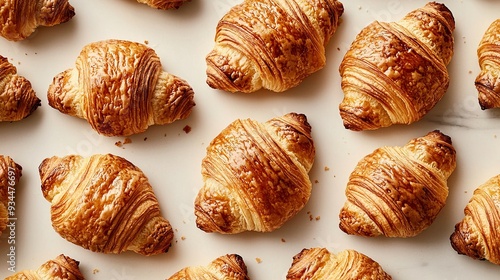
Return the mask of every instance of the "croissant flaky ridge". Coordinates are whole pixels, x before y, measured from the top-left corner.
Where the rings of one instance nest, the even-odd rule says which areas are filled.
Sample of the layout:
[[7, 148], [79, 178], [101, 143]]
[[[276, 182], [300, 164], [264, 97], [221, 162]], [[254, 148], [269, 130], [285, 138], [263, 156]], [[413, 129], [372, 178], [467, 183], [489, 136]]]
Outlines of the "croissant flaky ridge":
[[500, 230], [500, 175], [496, 175], [477, 188], [464, 210], [465, 217], [455, 225], [455, 229], [450, 237], [450, 241], [453, 248], [460, 254], [466, 255], [474, 259], [487, 260], [495, 264], [500, 265], [500, 238], [499, 234]]
[[443, 96], [449, 85], [449, 76], [447, 67], [453, 55], [455, 21], [451, 11], [443, 4], [432, 2], [409, 13], [401, 21], [388, 23], [375, 21], [363, 29], [357, 36], [341, 62], [339, 69], [344, 97], [339, 106], [340, 113], [344, 126], [348, 129], [356, 131], [365, 130], [373, 130], [397, 124], [410, 124], [419, 120], [432, 109]]
[[331, 253], [327, 249], [316, 247], [317, 248], [304, 249], [293, 257], [293, 261], [291, 266], [288, 271], [286, 278], [288, 280], [299, 280], [303, 279], [316, 280], [328, 279], [343, 280], [349, 280], [353, 279], [362, 280], [391, 280], [392, 278], [389, 274], [384, 271], [380, 264], [369, 257], [355, 250], [344, 250], [336, 254]]
[[206, 56], [207, 70], [207, 83], [210, 87], [231, 92], [253, 92], [263, 88], [277, 92], [281, 92], [296, 86], [313, 73], [323, 68], [326, 63], [325, 47], [336, 30], [344, 10], [342, 3], [336, 0], [246, 0], [231, 9], [219, 22], [216, 29], [215, 45], [212, 51]]
[[17, 68], [9, 62], [7, 58], [0, 55], [0, 121], [19, 121], [31, 115], [41, 104], [40, 100], [36, 95], [29, 80], [24, 77], [17, 74]]
[[186, 2], [192, 1], [190, 0], [137, 0], [137, 2], [148, 5], [150, 7], [162, 10], [177, 9]]
[[84, 46], [76, 60], [75, 67], [64, 71], [55, 76], [47, 94], [49, 105], [63, 113], [82, 118], [87, 120], [94, 130], [105, 136], [126, 136], [143, 132], [150, 126], [168, 124], [178, 120], [187, 118], [195, 105], [193, 90], [186, 81], [162, 70], [160, 60], [155, 51], [146, 45], [130, 41], [110, 39], [91, 43]]
[[122, 157], [109, 154], [103, 155], [99, 154], [84, 158], [78, 155], [70, 155], [63, 157], [53, 157], [44, 159], [39, 167], [42, 192], [44, 196], [51, 204], [51, 219], [54, 230], [67, 240], [86, 249], [96, 252], [117, 254], [128, 250], [144, 255], [153, 255], [167, 252], [173, 238], [173, 231], [169, 222], [161, 215], [158, 201], [146, 176], [140, 169]]
[[227, 254], [216, 259], [207, 265], [203, 266], [194, 266], [186, 267], [175, 273], [175, 274], [168, 278], [168, 280], [194, 280], [203, 279], [226, 280], [246, 280], [250, 279], [248, 275], [247, 267], [242, 257], [237, 254]]
[[249, 119], [238, 119], [230, 124], [215, 137], [207, 148], [207, 154], [202, 161], [202, 176], [205, 184], [199, 191], [195, 201], [196, 225], [204, 231], [231, 234], [247, 231], [269, 232], [277, 229], [302, 209], [309, 199], [312, 186], [308, 173], [314, 161], [315, 149], [311, 134], [311, 128], [304, 114], [290, 113], [283, 116], [273, 118], [264, 123]]
[[10, 41], [20, 41], [27, 38], [40, 26], [54, 26], [69, 21], [75, 14], [74, 7], [70, 5], [68, 0], [32, 0], [28, 1], [22, 0], [5, 0], [0, 2], [0, 35]]
[[478, 46], [477, 52], [479, 63], [481, 70], [475, 80], [475, 86], [478, 91], [478, 99], [481, 109], [485, 110], [486, 109], [496, 108], [500, 107], [500, 19], [497, 19], [489, 26]]
[[456, 153], [450, 137], [438, 131], [433, 131], [424, 136], [413, 139], [403, 146], [381, 147], [360, 160], [351, 174], [345, 192], [347, 199], [339, 214], [340, 222], [340, 229], [349, 234], [371, 237], [381, 235], [389, 237], [411, 237], [417, 235], [431, 225], [445, 204], [448, 194], [447, 180], [456, 167]]
[[15, 198], [17, 189], [17, 185], [22, 175], [22, 166], [16, 163], [10, 156], [0, 155], [0, 234], [6, 229], [9, 221], [9, 217], [15, 218], [13, 217], [14, 211], [10, 211], [9, 208], [15, 207]]
[[39, 267], [35, 270], [25, 270], [18, 272], [13, 275], [6, 277], [5, 280], [28, 279], [50, 279], [73, 280], [81, 280], [85, 279], [79, 268], [79, 261], [74, 260], [74, 259], [63, 254], [60, 254], [55, 258], [46, 262]]

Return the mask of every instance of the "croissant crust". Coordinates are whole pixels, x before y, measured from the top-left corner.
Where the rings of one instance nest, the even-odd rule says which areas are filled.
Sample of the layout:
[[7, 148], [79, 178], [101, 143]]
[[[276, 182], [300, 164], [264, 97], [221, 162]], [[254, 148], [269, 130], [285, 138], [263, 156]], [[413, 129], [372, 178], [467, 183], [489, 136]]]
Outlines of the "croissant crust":
[[481, 70], [475, 80], [475, 85], [478, 92], [478, 98], [481, 109], [486, 110], [484, 109], [496, 108], [500, 107], [500, 19], [496, 19], [489, 27], [484, 34], [477, 51], [479, 63]]
[[145, 4], [153, 8], [164, 10], [175, 9], [177, 9], [186, 2], [192, 1], [190, 0], [137, 0], [137, 2]]
[[246, 280], [250, 279], [248, 275], [247, 268], [242, 257], [236, 254], [227, 254], [216, 259], [206, 266], [193, 266], [184, 268], [179, 271], [167, 279], [170, 280], [189, 280], [208, 279], [241, 280]]
[[18, 164], [11, 158], [8, 156], [0, 155], [0, 234], [6, 229], [9, 219], [13, 214], [9, 209], [9, 205], [12, 205], [12, 202], [15, 202], [14, 199], [17, 185], [22, 175], [22, 167]]
[[76, 280], [81, 280], [85, 279], [81, 272], [79, 268], [79, 262], [67, 256], [61, 254], [54, 259], [48, 261], [43, 264], [35, 270], [27, 270], [21, 271], [11, 276], [5, 278], [5, 280], [26, 279], [53, 279]]

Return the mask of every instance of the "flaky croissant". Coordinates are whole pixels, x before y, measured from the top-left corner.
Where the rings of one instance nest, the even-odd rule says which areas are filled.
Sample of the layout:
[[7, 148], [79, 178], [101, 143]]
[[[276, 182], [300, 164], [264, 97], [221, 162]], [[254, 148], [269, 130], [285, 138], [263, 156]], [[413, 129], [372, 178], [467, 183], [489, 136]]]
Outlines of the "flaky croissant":
[[344, 57], [339, 69], [341, 76], [341, 86], [344, 93], [344, 98], [339, 106], [341, 117], [346, 128], [354, 131], [367, 130], [372, 130], [397, 124], [409, 124], [419, 120], [432, 109], [443, 96], [449, 85], [449, 78], [447, 67], [453, 55], [454, 38], [452, 34], [455, 28], [454, 17], [448, 8], [442, 4], [432, 2], [409, 13], [401, 21], [388, 23], [375, 21], [366, 27], [359, 33]]
[[250, 279], [248, 275], [247, 268], [242, 257], [236, 254], [227, 254], [214, 260], [206, 266], [194, 266], [186, 267], [175, 273], [175, 274], [168, 278], [168, 280], [200, 280], [204, 279], [209, 280], [246, 280]]
[[475, 86], [478, 91], [478, 98], [481, 109], [500, 108], [500, 19], [496, 19], [487, 29], [478, 47], [477, 52], [479, 63], [481, 70], [475, 80]]
[[172, 9], [176, 9], [186, 2], [190, 1], [192, 0], [137, 0], [137, 2], [145, 4], [153, 8], [164, 10]]
[[0, 55], [0, 121], [17, 121], [25, 118], [35, 111], [40, 106], [41, 102], [39, 98], [36, 95], [29, 80], [24, 77], [17, 74], [17, 70], [15, 66], [9, 62], [7, 58]]
[[9, 218], [17, 218], [12, 215], [16, 212], [8, 209], [10, 208], [16, 209], [15, 208], [16, 187], [22, 175], [22, 167], [18, 164], [11, 158], [8, 156], [0, 155], [0, 234], [5, 230], [9, 221]]
[[53, 259], [46, 262], [39, 267], [35, 270], [26, 270], [18, 272], [13, 275], [6, 277], [5, 280], [10, 280], [39, 279], [48, 279], [71, 280], [81, 280], [85, 279], [79, 268], [79, 261], [74, 260], [70, 257], [61, 254]]
[[195, 103], [193, 90], [186, 81], [162, 70], [160, 60], [153, 49], [143, 44], [122, 40], [106, 40], [91, 43], [85, 46], [77, 58], [75, 68], [68, 69], [55, 76], [52, 83], [49, 87], [47, 96], [49, 105], [63, 113], [86, 119], [98, 133], [108, 136], [126, 136], [143, 132], [150, 126], [156, 124], [167, 124], [189, 116]]
[[429, 227], [445, 204], [448, 194], [447, 180], [456, 167], [456, 153], [450, 137], [438, 131], [433, 131], [424, 136], [413, 139], [403, 146], [382, 147], [360, 160], [350, 176], [345, 193], [347, 199], [339, 214], [340, 220], [340, 229], [349, 234], [364, 236], [413, 237]]
[[207, 149], [207, 154], [202, 163], [202, 175], [204, 183], [195, 200], [196, 225], [205, 232], [215, 232], [231, 234], [247, 231], [270, 232], [280, 227], [303, 208], [310, 197], [312, 185], [308, 173], [312, 166], [315, 155], [314, 143], [311, 137], [311, 128], [304, 114], [291, 113], [271, 119], [264, 123], [249, 119], [239, 119], [233, 122], [211, 141]]
[[500, 174], [491, 178], [475, 190], [472, 197], [464, 210], [465, 217], [460, 222], [455, 225], [455, 230], [450, 239], [452, 247], [460, 254], [466, 255], [474, 259], [487, 260], [500, 266]]
[[277, 92], [281, 92], [296, 86], [313, 73], [323, 68], [326, 62], [325, 47], [335, 32], [339, 23], [339, 19], [344, 11], [342, 3], [336, 0], [245, 0], [244, 2], [233, 7], [219, 22], [216, 29], [215, 45], [212, 51], [206, 56], [207, 68], [207, 84], [213, 88], [233, 92], [253, 92], [263, 88]]
[[154, 255], [168, 251], [173, 237], [173, 231], [169, 222], [161, 216], [158, 201], [147, 178], [140, 169], [122, 157], [108, 154], [104, 155], [95, 155], [86, 158], [76, 155], [71, 155], [63, 157], [53, 157], [43, 160], [39, 167], [43, 195], [51, 204], [51, 218], [53, 228], [65, 239], [84, 248], [95, 252], [110, 253], [119, 253], [129, 250], [144, 255]]
[[353, 279], [360, 280], [389, 280], [393, 278], [384, 271], [380, 264], [369, 257], [355, 250], [346, 250], [342, 251], [337, 254], [330, 253], [326, 248], [311, 248], [309, 249], [304, 249], [299, 253], [293, 257], [293, 261], [286, 277], [287, 280], [299, 280], [303, 279], [314, 280], [332, 279], [339, 280], [349, 280]]
[[0, 2], [0, 35], [5, 38], [11, 41], [18, 41], [23, 40], [30, 36], [39, 26], [54, 26], [69, 21], [75, 14], [74, 8], [69, 4], [68, 0], [32, 0], [28, 1], [24, 0], [4, 0]]

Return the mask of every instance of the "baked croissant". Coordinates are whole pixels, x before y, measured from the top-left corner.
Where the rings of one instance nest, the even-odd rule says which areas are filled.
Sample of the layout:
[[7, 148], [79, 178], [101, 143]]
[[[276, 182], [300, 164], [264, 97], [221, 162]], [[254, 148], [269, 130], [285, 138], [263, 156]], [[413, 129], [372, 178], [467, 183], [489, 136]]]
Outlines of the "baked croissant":
[[10, 206], [15, 206], [16, 187], [22, 174], [22, 167], [18, 164], [11, 158], [8, 156], [0, 155], [0, 234], [5, 230], [9, 221], [9, 217], [12, 217], [14, 212], [9, 211]]
[[29, 80], [24, 77], [17, 74], [17, 70], [15, 66], [9, 62], [7, 58], [0, 55], [0, 121], [17, 121], [25, 118], [35, 111], [41, 103], [40, 99], [36, 95]]
[[340, 220], [340, 229], [349, 234], [371, 237], [381, 235], [389, 237], [410, 237], [415, 236], [431, 225], [440, 211], [444, 207], [448, 194], [447, 180], [456, 167], [456, 153], [450, 137], [438, 131], [433, 131], [424, 136], [413, 139], [403, 146], [382, 147], [360, 160], [350, 176], [345, 193], [347, 199], [339, 214]]
[[172, 9], [176, 9], [186, 2], [191, 1], [189, 0], [137, 0], [137, 2], [145, 4], [153, 8], [164, 10]]
[[490, 179], [475, 190], [472, 197], [464, 210], [465, 217], [460, 222], [455, 225], [455, 230], [450, 239], [452, 247], [460, 254], [466, 255], [474, 259], [487, 260], [495, 264], [500, 265], [500, 230], [500, 174]]
[[5, 278], [5, 280], [28, 279], [49, 279], [72, 280], [81, 280], [85, 279], [81, 272], [79, 268], [79, 262], [67, 256], [61, 254], [54, 259], [48, 261], [43, 264], [35, 270], [27, 270], [21, 271]]
[[323, 68], [326, 62], [325, 47], [335, 32], [339, 23], [339, 19], [344, 11], [342, 3], [336, 0], [245, 0], [244, 2], [233, 7], [219, 22], [216, 29], [215, 45], [212, 51], [206, 56], [207, 68], [207, 84], [213, 88], [233, 92], [253, 92], [263, 88], [277, 92], [281, 92], [296, 86], [313, 73]]
[[397, 124], [409, 124], [419, 120], [436, 105], [445, 93], [449, 85], [449, 77], [447, 67], [453, 55], [454, 38], [452, 34], [455, 28], [454, 18], [450, 10], [443, 4], [432, 2], [409, 13], [401, 21], [388, 23], [375, 21], [363, 29], [357, 36], [342, 60], [339, 70], [341, 77], [341, 86], [345, 96], [339, 106], [341, 117], [346, 128], [354, 131], [367, 130], [372, 130]]
[[199, 280], [203, 279], [212, 280], [244, 280], [250, 279], [247, 272], [247, 268], [242, 257], [236, 254], [227, 254], [214, 260], [206, 266], [197, 266], [185, 267], [167, 279], [170, 280]]
[[477, 51], [479, 63], [481, 71], [476, 78], [475, 83], [476, 88], [478, 91], [478, 98], [481, 109], [500, 108], [500, 19], [496, 19], [489, 27], [486, 31], [480, 43]]
[[47, 96], [49, 105], [63, 113], [86, 119], [98, 133], [108, 136], [126, 136], [143, 132], [151, 125], [172, 123], [176, 120], [188, 118], [194, 105], [194, 92], [187, 82], [162, 70], [160, 60], [153, 49], [143, 44], [121, 40], [105, 40], [91, 43], [85, 46], [77, 58], [75, 68], [68, 69], [54, 77], [53, 82], [49, 87]]
[[142, 171], [124, 158], [109, 154], [84, 158], [78, 155], [70, 155], [63, 157], [53, 157], [43, 160], [39, 167], [43, 195], [51, 204], [51, 218], [53, 228], [65, 239], [84, 248], [95, 252], [110, 253], [119, 253], [129, 250], [144, 255], [154, 255], [168, 251], [173, 237], [173, 231], [169, 222], [161, 216], [158, 201], [148, 180]]
[[345, 250], [335, 254], [330, 253], [326, 248], [312, 248], [310, 249], [304, 249], [299, 253], [293, 257], [293, 261], [286, 277], [287, 280], [297, 280], [301, 279], [318, 280], [324, 279], [347, 280], [355, 279], [360, 280], [389, 280], [393, 278], [384, 271], [380, 264], [369, 257], [355, 250]]
[[75, 14], [74, 8], [69, 4], [68, 0], [32, 0], [28, 1], [24, 0], [4, 0], [0, 2], [0, 35], [10, 41], [18, 41], [23, 40], [30, 36], [39, 26], [54, 26], [69, 21]]
[[283, 116], [273, 118], [264, 123], [249, 119], [238, 119], [230, 124], [215, 137], [207, 148], [207, 155], [202, 161], [202, 174], [204, 185], [199, 191], [195, 200], [196, 225], [203, 231], [231, 234], [247, 231], [270, 232], [280, 227], [303, 208], [310, 197], [312, 185], [308, 173], [312, 166], [315, 155], [314, 143], [311, 137], [311, 128], [304, 114], [289, 113]]

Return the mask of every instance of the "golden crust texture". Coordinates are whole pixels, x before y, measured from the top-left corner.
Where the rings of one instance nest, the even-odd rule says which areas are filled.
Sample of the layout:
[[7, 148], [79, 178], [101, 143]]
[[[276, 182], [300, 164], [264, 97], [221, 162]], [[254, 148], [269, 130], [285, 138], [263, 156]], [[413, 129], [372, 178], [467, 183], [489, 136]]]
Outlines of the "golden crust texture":
[[475, 85], [478, 92], [478, 98], [481, 109], [500, 108], [500, 19], [496, 19], [488, 28], [479, 44], [477, 52], [479, 63], [481, 70], [475, 80]]
[[75, 260], [70, 257], [61, 254], [53, 259], [46, 262], [39, 267], [35, 270], [27, 270], [21, 271], [10, 276], [5, 278], [5, 280], [13, 280], [36, 279], [47, 279], [70, 280], [81, 280], [85, 279], [81, 272], [79, 268], [79, 262]]
[[20, 41], [25, 39], [31, 35], [39, 26], [54, 26], [69, 21], [75, 14], [74, 8], [69, 4], [68, 0], [32, 0], [28, 1], [24, 0], [4, 0], [0, 2], [0, 35], [5, 38], [11, 41]]
[[144, 255], [153, 255], [168, 252], [173, 236], [173, 231], [169, 222], [161, 216], [158, 201], [148, 180], [141, 170], [125, 159], [111, 154], [95, 155], [86, 158], [76, 155], [46, 158], [39, 166], [39, 170], [43, 195], [51, 204], [51, 218], [53, 228], [65, 239], [86, 249], [96, 252], [117, 254], [128, 250]]
[[460, 254], [466, 255], [474, 259], [487, 260], [500, 266], [500, 174], [491, 178], [475, 190], [472, 197], [464, 210], [465, 217], [455, 225], [455, 230], [450, 237], [452, 247]]
[[16, 187], [22, 175], [22, 167], [18, 164], [11, 158], [8, 156], [0, 155], [0, 234], [6, 229], [9, 219], [12, 213], [9, 211], [9, 207], [15, 200]]
[[231, 92], [253, 92], [263, 88], [277, 92], [281, 92], [296, 86], [309, 75], [323, 68], [326, 62], [325, 47], [335, 32], [344, 9], [342, 3], [336, 0], [245, 0], [244, 2], [233, 7], [219, 22], [216, 29], [215, 45], [212, 51], [206, 56], [207, 68], [207, 83], [210, 87]]
[[200, 190], [195, 201], [196, 225], [204, 231], [232, 234], [247, 231], [270, 232], [280, 227], [304, 207], [310, 196], [312, 187], [308, 173], [312, 166], [316, 154], [311, 134], [311, 128], [304, 114], [290, 113], [283, 116], [271, 119], [264, 123], [248, 119], [240, 119], [233, 122], [214, 138], [207, 149], [207, 154], [202, 163], [202, 173], [204, 185]]
[[363, 130], [372, 130], [397, 124], [410, 124], [421, 119], [427, 112], [431, 110], [444, 95], [449, 85], [449, 77], [447, 67], [453, 55], [453, 46], [454, 42], [453, 33], [455, 26], [453, 15], [445, 5], [432, 2], [409, 13], [401, 21], [388, 23], [375, 21], [366, 27], [359, 33], [344, 57], [339, 69], [341, 76], [341, 86], [344, 93], [344, 98], [339, 106], [340, 114], [344, 124], [347, 129], [358, 131]]
[[379, 148], [361, 160], [350, 175], [345, 193], [347, 199], [339, 214], [341, 230], [349, 234], [364, 236], [411, 237], [417, 235], [431, 225], [440, 211], [444, 207], [448, 194], [447, 180], [456, 167], [456, 151], [452, 145], [451, 138], [438, 131], [433, 131], [424, 136], [413, 139], [404, 146], [385, 147]]
[[174, 9], [178, 9], [180, 6], [186, 2], [190, 1], [192, 0], [137, 0], [137, 2], [145, 4], [153, 8], [164, 10]]
[[41, 102], [34, 91], [30, 82], [25, 77], [18, 75], [16, 67], [9, 62], [7, 58], [0, 55], [0, 121], [18, 121], [24, 119], [36, 110], [40, 106]]
[[355, 250], [346, 250], [342, 251], [337, 254], [330, 253], [326, 248], [311, 248], [309, 249], [304, 249], [299, 253], [293, 257], [293, 261], [286, 277], [287, 280], [321, 280], [325, 279], [346, 280], [356, 279], [357, 280], [390, 280], [393, 278], [384, 271], [380, 264], [367, 256]]
[[187, 82], [162, 70], [160, 60], [154, 50], [143, 44], [122, 40], [106, 40], [91, 43], [85, 46], [77, 58], [75, 68], [68, 69], [55, 76], [47, 94], [49, 105], [63, 113], [86, 119], [98, 133], [108, 136], [126, 136], [143, 132], [151, 125], [159, 125], [171, 123], [178, 120], [187, 118], [195, 105], [194, 100], [194, 92]]
[[250, 279], [248, 275], [247, 268], [242, 257], [236, 254], [227, 254], [214, 260], [206, 266], [195, 266], [185, 267], [167, 279], [170, 280], [200, 280], [204, 279], [211, 280], [246, 280]]

